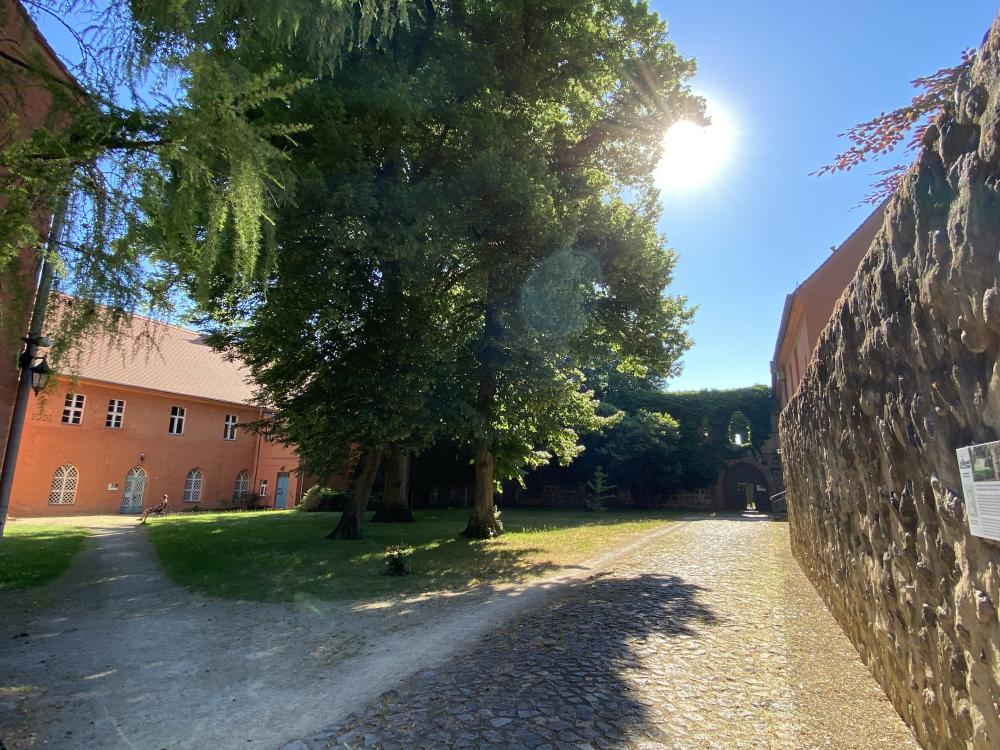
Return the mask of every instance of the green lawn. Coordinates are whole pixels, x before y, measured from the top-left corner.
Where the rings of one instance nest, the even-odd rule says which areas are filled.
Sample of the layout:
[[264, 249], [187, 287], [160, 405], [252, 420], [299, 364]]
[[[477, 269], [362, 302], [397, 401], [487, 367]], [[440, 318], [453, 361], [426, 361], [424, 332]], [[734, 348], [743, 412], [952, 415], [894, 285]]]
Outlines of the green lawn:
[[[336, 524], [340, 514], [287, 512], [197, 514], [170, 516], [147, 524], [147, 532], [169, 577], [194, 590], [225, 598], [264, 601], [355, 599], [446, 589], [460, 589], [480, 583], [520, 581], [573, 566], [675, 517], [663, 512], [592, 513], [555, 510], [508, 510], [502, 514], [507, 533], [491, 541], [470, 541], [457, 537], [467, 521], [468, 510], [418, 510], [414, 524], [366, 524], [364, 541], [334, 541], [323, 538]], [[384, 576], [384, 548], [394, 543], [413, 548], [411, 576], [396, 577]]]
[[43, 585], [60, 576], [67, 568], [75, 555], [80, 549], [88, 534], [84, 528], [28, 523], [11, 523], [6, 526], [3, 537], [0, 541], [0, 590], [25, 589]]

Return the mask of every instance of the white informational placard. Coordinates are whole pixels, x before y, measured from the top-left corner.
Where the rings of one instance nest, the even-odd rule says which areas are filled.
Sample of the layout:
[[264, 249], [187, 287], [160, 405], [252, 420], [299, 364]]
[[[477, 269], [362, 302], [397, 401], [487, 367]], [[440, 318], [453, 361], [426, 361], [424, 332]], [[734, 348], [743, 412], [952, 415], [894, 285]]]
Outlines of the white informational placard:
[[1000, 541], [1000, 441], [960, 448], [956, 451], [966, 505], [970, 533], [976, 536]]

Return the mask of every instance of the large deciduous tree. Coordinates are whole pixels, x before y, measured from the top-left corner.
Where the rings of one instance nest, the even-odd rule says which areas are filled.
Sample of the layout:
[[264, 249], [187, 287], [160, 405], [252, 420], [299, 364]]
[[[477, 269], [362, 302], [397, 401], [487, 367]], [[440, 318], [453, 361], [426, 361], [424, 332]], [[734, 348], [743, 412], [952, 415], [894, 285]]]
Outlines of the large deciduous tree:
[[462, 283], [464, 246], [450, 216], [461, 199], [437, 170], [436, 159], [457, 94], [445, 82], [455, 61], [434, 44], [435, 15], [428, 11], [382, 50], [357, 50], [342, 57], [339, 69], [297, 96], [287, 117], [297, 118], [301, 109], [316, 126], [299, 137], [294, 166], [298, 199], [275, 212], [276, 266], [251, 297], [215, 306], [221, 337], [250, 366], [264, 400], [282, 413], [281, 436], [297, 445], [307, 466], [320, 474], [343, 462], [346, 446], [353, 445], [358, 459], [342, 520], [331, 536], [356, 539], [381, 458], [388, 455], [387, 494], [393, 519], [405, 518], [408, 512], [401, 510], [409, 450], [422, 448], [454, 422], [468, 365], [464, 343], [473, 317]]
[[338, 536], [356, 537], [377, 459], [447, 436], [469, 445], [475, 457], [477, 488], [467, 536], [489, 537], [503, 530], [493, 501], [497, 483], [555, 458], [565, 464], [580, 452], [578, 433], [606, 426], [582, 370], [613, 356], [624, 369], [670, 372], [687, 344], [685, 329], [690, 313], [683, 299], [664, 295], [675, 260], [656, 229], [658, 205], [651, 179], [664, 130], [678, 117], [702, 118], [702, 104], [683, 86], [694, 67], [667, 41], [665, 24], [642, 3], [623, 0], [490, 3], [464, 1], [431, 4], [384, 48], [345, 55], [337, 72], [295, 95], [277, 121], [318, 123], [300, 136], [290, 164], [298, 200], [274, 211], [276, 266], [253, 297], [220, 316], [226, 337], [256, 375], [263, 398], [282, 412], [284, 433], [317, 465], [352, 443], [364, 456]]
[[462, 209], [476, 273], [468, 282], [482, 311], [474, 350], [478, 367], [477, 395], [463, 432], [472, 445], [476, 464], [475, 508], [465, 534], [484, 538], [502, 531], [493, 501], [497, 482], [552, 459], [568, 462], [580, 451], [576, 434], [608, 423], [596, 413], [597, 402], [586, 388], [581, 369], [610, 354], [632, 369], [651, 366], [668, 373], [687, 344], [684, 328], [690, 314], [683, 300], [663, 295], [675, 260], [654, 227], [659, 216], [652, 176], [665, 129], [677, 118], [702, 118], [702, 103], [683, 86], [694, 64], [679, 55], [667, 38], [665, 25], [644, 3], [608, 0], [592, 3], [560, 2], [454, 3], [450, 28], [479, 62], [467, 69], [478, 88], [464, 128], [475, 149], [453, 149], [449, 168], [468, 182]]

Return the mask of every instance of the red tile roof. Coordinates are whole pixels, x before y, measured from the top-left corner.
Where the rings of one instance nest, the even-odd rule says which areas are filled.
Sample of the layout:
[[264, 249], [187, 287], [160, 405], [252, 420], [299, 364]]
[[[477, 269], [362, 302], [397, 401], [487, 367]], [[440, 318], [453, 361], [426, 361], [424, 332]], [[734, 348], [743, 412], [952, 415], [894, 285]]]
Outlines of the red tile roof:
[[65, 369], [80, 378], [202, 398], [244, 404], [254, 404], [253, 387], [248, 381], [248, 373], [240, 363], [231, 361], [207, 345], [201, 333], [134, 315], [129, 326], [116, 336], [100, 330], [90, 334], [81, 345], [79, 359], [72, 362]]

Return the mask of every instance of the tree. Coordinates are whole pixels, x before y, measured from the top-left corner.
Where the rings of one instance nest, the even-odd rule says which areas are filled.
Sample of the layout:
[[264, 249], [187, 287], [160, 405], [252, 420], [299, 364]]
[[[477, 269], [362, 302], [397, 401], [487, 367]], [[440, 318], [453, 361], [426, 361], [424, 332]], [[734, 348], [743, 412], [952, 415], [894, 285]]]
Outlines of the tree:
[[408, 498], [409, 488], [410, 449], [397, 444], [392, 447], [386, 470], [382, 503], [372, 518], [373, 522], [395, 523], [400, 522], [412, 522], [414, 518], [409, 506]]
[[[291, 95], [307, 86], [317, 75], [334, 70], [343, 51], [358, 44], [383, 43], [407, 18], [408, 0], [332, 0], [320, 3], [242, 1], [197, 3], [156, 0], [93, 2], [89, 0], [24, 0], [31, 11], [65, 24], [77, 42], [79, 60], [73, 67], [80, 89], [48, 75], [41, 60], [20, 60], [53, 91], [55, 127], [40, 128], [27, 137], [0, 144], [0, 198], [6, 203], [0, 227], [0, 279], [9, 286], [17, 281], [15, 262], [21, 248], [34, 236], [34, 219], [60, 192], [72, 195], [67, 215], [68, 239], [54, 261], [67, 289], [89, 304], [76, 305], [60, 317], [65, 341], [103, 315], [113, 322], [140, 306], [169, 311], [180, 287], [194, 292], [203, 303], [221, 276], [235, 289], [267, 272], [268, 231], [276, 207], [290, 198], [286, 164], [295, 137], [313, 124], [279, 118]], [[290, 56], [309, 61], [308, 70], [285, 71]], [[83, 30], [69, 26], [67, 18], [79, 20]]]
[[[440, 51], [430, 52], [435, 18], [428, 13], [382, 50], [356, 50], [344, 56], [335, 75], [324, 77], [294, 99], [288, 118], [306, 117], [319, 124], [301, 136], [292, 164], [300, 197], [275, 213], [275, 244], [281, 248], [270, 276], [256, 284], [253, 296], [224, 298], [213, 310], [219, 340], [250, 366], [264, 400], [282, 413], [282, 436], [297, 445], [305, 462], [319, 474], [343, 463], [347, 445], [356, 446], [360, 461], [335, 538], [359, 538], [363, 516], [383, 454], [392, 459], [387, 475], [387, 501], [403, 500], [409, 450], [422, 448], [449, 423], [467, 378], [459, 378], [468, 326], [463, 323], [462, 244], [451, 228], [449, 207], [462, 200], [436, 171], [435, 156], [455, 92], [441, 82], [454, 62]], [[407, 517], [396, 501], [392, 517]]]
[[[486, 53], [467, 75], [476, 83], [480, 104], [465, 126], [479, 146], [473, 154], [455, 151], [449, 168], [469, 175], [464, 209], [476, 275], [468, 280], [482, 313], [475, 351], [478, 373], [477, 395], [463, 434], [473, 447], [476, 467], [475, 507], [465, 535], [485, 538], [501, 531], [493, 500], [497, 482], [556, 458], [564, 464], [579, 454], [578, 433], [606, 425], [591, 391], [586, 390], [581, 368], [612, 353], [629, 369], [653, 365], [668, 373], [687, 342], [683, 330], [689, 314], [683, 299], [664, 297], [674, 260], [655, 231], [658, 210], [651, 177], [664, 131], [676, 118], [703, 118], [702, 102], [689, 94], [682, 81], [693, 72], [693, 62], [681, 57], [666, 37], [666, 25], [642, 3], [607, 0], [595, 3], [455, 3], [451, 29], [466, 44]], [[544, 308], [558, 324], [539, 326], [528, 298], [534, 291], [536, 300], [558, 300], [559, 308]]]
[[[770, 437], [772, 428], [772, 393], [769, 387], [761, 385], [735, 389], [670, 392], [662, 390], [662, 380], [649, 374], [642, 379], [618, 371], [612, 363], [587, 372], [600, 397], [602, 414], [621, 412], [621, 419], [615, 426], [582, 437], [584, 452], [570, 467], [545, 467], [528, 477], [528, 491], [533, 495], [544, 485], [558, 485], [582, 488], [589, 481], [598, 465], [603, 466], [609, 477], [622, 491], [627, 491], [640, 505], [653, 506], [669, 498], [675, 492], [710, 487], [718, 481], [719, 474], [731, 460], [761, 449]], [[737, 428], [742, 436], [739, 445], [734, 439]]]
[[595, 448], [594, 459], [607, 467], [609, 478], [622, 487], [628, 487], [638, 504], [644, 507], [655, 507], [657, 500], [680, 488], [682, 479], [681, 468], [678, 461], [679, 423], [669, 414], [641, 409], [636, 412], [625, 415], [620, 423], [609, 431], [607, 438]]
[[[477, 488], [469, 536], [489, 536], [501, 531], [492, 497], [497, 483], [555, 458], [565, 464], [579, 454], [578, 434], [610, 423], [615, 417], [601, 417], [580, 368], [613, 353], [625, 367], [671, 370], [687, 343], [684, 328], [690, 316], [683, 299], [663, 296], [675, 260], [656, 231], [657, 203], [650, 179], [664, 129], [677, 116], [701, 117], [701, 104], [680, 83], [694, 68], [666, 41], [664, 24], [642, 4], [608, 0], [590, 6], [572, 2], [455, 3], [436, 5], [377, 54], [345, 54], [337, 71], [294, 97], [285, 118], [323, 123], [301, 136], [291, 165], [300, 199], [275, 213], [276, 266], [252, 300], [232, 306], [227, 340], [251, 367], [267, 401], [283, 413], [286, 433], [313, 461], [351, 442], [367, 456], [423, 446], [436, 436], [469, 443], [475, 456]], [[356, 533], [365, 493], [361, 487], [350, 507], [348, 537]]]
[[587, 488], [591, 493], [583, 499], [588, 510], [599, 512], [606, 510], [606, 501], [612, 497], [617, 486], [609, 483], [607, 475], [602, 466], [598, 465], [594, 470], [593, 479], [587, 483]]

